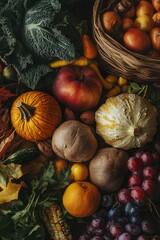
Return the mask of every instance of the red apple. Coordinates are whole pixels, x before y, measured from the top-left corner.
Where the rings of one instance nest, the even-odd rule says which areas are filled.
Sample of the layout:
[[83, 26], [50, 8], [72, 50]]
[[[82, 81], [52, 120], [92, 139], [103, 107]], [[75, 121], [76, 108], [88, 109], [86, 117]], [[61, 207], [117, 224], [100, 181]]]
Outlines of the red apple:
[[149, 49], [151, 45], [151, 41], [149, 35], [143, 30], [136, 28], [129, 28], [124, 35], [123, 40], [124, 46], [129, 49], [136, 52], [140, 53], [144, 53], [145, 51], [149, 50]]
[[93, 108], [97, 105], [100, 99], [102, 91], [102, 85], [99, 79], [99, 78], [94, 70], [88, 66], [84, 67], [74, 66], [65, 66], [67, 67], [62, 67], [57, 74], [54, 80], [53, 85], [53, 94], [57, 99], [60, 102], [71, 109], [72, 110], [76, 112], [80, 112], [92, 109]]

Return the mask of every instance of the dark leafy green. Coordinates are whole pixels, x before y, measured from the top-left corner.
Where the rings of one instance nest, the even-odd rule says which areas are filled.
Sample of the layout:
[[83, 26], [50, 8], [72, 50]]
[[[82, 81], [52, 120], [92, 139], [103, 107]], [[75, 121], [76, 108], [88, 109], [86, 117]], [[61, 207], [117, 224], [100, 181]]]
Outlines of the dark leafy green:
[[72, 16], [71, 12], [65, 10], [58, 0], [39, 0], [34, 1], [28, 0], [8, 0], [5, 6], [0, 9], [0, 56], [6, 64], [13, 64], [17, 72], [19, 82], [23, 82], [28, 88], [35, 89], [40, 79], [48, 73], [54, 71], [48, 65], [48, 61], [59, 59], [70, 60], [78, 57], [81, 47], [80, 36], [76, 27], [78, 23], [76, 19]]
[[24, 194], [23, 198], [11, 203], [7, 208], [0, 209], [0, 239], [5, 240], [16, 240], [14, 239], [21, 240], [41, 240], [45, 239], [45, 233], [43, 227], [40, 220], [39, 213], [41, 209], [48, 206], [53, 203], [57, 197], [59, 191], [65, 187], [69, 184], [70, 169], [65, 168], [61, 171], [57, 173], [54, 168], [52, 161], [49, 161], [47, 165], [46, 165], [38, 178], [31, 181], [30, 191]]

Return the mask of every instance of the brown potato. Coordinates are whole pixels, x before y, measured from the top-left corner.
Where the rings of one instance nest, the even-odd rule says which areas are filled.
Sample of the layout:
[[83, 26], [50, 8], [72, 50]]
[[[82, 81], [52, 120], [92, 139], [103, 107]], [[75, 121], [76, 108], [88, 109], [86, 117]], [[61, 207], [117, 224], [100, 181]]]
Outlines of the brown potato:
[[83, 162], [91, 159], [95, 153], [97, 149], [97, 142], [94, 131], [91, 127], [79, 121], [75, 120], [70, 120], [64, 122], [54, 131], [52, 139], [52, 147], [54, 152], [61, 158], [68, 160], [72, 162]]
[[110, 148], [105, 148], [99, 149], [95, 155], [91, 160], [89, 166], [89, 173], [91, 182], [101, 189], [106, 191], [109, 192], [113, 192], [119, 189], [121, 186], [123, 182], [125, 174], [127, 170], [127, 161], [128, 157], [127, 153], [123, 150], [114, 148], [112, 147], [108, 147]]

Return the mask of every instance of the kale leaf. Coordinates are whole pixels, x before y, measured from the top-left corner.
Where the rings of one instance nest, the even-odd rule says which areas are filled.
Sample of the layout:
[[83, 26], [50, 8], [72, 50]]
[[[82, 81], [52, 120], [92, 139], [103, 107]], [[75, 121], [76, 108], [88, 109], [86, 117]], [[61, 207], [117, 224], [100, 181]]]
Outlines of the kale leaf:
[[0, 9], [0, 57], [4, 63], [13, 65], [16, 70], [17, 70], [18, 82], [22, 82], [28, 87], [32, 89], [36, 88], [37, 84], [42, 77], [53, 70], [48, 66], [48, 62], [57, 59], [63, 59], [68, 61], [80, 56], [81, 44], [80, 35], [76, 27], [78, 23], [72, 16], [71, 12], [64, 10], [62, 4], [57, 0], [35, 0], [34, 2], [30, 0], [8, 0], [4, 7]]
[[2, 206], [0, 209], [0, 240], [35, 240], [33, 239], [40, 240], [45, 240], [45, 232], [40, 219], [40, 212], [43, 208], [47, 207], [52, 204], [55, 199], [57, 200], [56, 195], [58, 195], [60, 190], [62, 190], [69, 184], [70, 180], [70, 168], [64, 168], [61, 172], [56, 172], [52, 161], [49, 161], [45, 166], [40, 173], [39, 177], [31, 181], [29, 186], [29, 191], [22, 194], [22, 197], [19, 197], [19, 200], [11, 202], [10, 204], [3, 208]]

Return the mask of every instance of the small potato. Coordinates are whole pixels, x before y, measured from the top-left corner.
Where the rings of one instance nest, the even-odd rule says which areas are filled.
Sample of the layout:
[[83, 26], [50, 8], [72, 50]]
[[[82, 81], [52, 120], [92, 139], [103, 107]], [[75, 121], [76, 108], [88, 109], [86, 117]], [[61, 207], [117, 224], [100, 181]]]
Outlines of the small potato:
[[83, 162], [91, 159], [95, 153], [97, 149], [97, 139], [96, 139], [94, 130], [89, 126], [76, 120], [70, 120], [64, 122], [54, 131], [52, 139], [52, 147], [54, 152], [61, 158], [68, 160], [72, 162]]
[[127, 161], [128, 157], [127, 153], [123, 150], [118, 149], [111, 147], [107, 148], [105, 148], [99, 149], [92, 159], [91, 160], [89, 166], [89, 173], [91, 182], [101, 189], [106, 191], [109, 192], [113, 192], [119, 189], [121, 186], [123, 182], [127, 169]]

